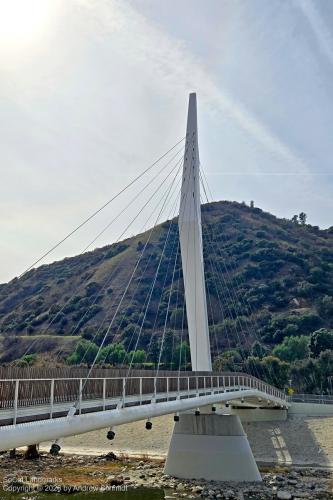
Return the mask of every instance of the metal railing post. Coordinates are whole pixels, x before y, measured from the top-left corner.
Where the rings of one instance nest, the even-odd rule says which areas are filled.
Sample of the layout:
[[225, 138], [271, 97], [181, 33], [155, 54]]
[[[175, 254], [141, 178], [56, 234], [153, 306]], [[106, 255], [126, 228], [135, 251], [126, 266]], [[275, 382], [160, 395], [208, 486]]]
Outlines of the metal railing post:
[[153, 398], [155, 401], [156, 403], [156, 399], [157, 387], [156, 389], [157, 385], [157, 379], [158, 378], [154, 377], [154, 393]]
[[79, 414], [81, 414], [82, 397], [82, 388], [83, 386], [82, 379], [80, 379], [79, 384]]
[[104, 378], [103, 381], [103, 411], [105, 411], [106, 407], [106, 378]]
[[191, 378], [187, 377], [187, 386], [188, 396], [188, 400], [190, 397], [190, 379]]
[[139, 385], [140, 401], [140, 405], [142, 405], [143, 399], [142, 389], [143, 385], [142, 377], [140, 377], [139, 381]]
[[180, 376], [178, 376], [177, 383], [177, 395], [179, 399], [180, 391]]
[[196, 396], [200, 395], [199, 394], [199, 387], [198, 380], [198, 376], [196, 376]]
[[15, 382], [15, 386], [14, 401], [14, 410], [13, 425], [16, 425], [17, 419], [18, 401], [19, 385], [19, 381], [18, 378]]
[[126, 380], [124, 377], [122, 380], [122, 406], [125, 407], [126, 390]]
[[214, 394], [213, 381], [213, 376], [211, 376], [211, 394]]
[[169, 377], [167, 377], [166, 382], [167, 383], [166, 387], [167, 397], [167, 401], [169, 401]]
[[55, 380], [53, 379], [51, 380], [50, 397], [50, 419], [52, 419], [53, 415], [54, 397], [54, 388]]

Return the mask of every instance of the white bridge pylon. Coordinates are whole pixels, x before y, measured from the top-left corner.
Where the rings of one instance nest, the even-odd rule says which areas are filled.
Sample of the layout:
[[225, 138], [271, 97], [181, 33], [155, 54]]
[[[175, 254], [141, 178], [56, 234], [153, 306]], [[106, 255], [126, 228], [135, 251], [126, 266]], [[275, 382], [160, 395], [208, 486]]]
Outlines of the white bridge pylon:
[[179, 218], [179, 233], [185, 294], [188, 327], [190, 346], [192, 371], [211, 371], [212, 367], [210, 345], [205, 284], [202, 238], [199, 166], [199, 156], [197, 122], [197, 110], [196, 93], [190, 93], [189, 100], [186, 137]]

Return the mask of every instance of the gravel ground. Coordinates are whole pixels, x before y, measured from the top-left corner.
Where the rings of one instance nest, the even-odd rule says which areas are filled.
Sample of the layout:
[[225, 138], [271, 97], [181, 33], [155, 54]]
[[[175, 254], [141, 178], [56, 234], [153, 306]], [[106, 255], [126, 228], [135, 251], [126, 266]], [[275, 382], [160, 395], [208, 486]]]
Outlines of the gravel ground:
[[[310, 467], [296, 470], [296, 468], [278, 466], [262, 469], [262, 482], [250, 483], [233, 483], [198, 480], [179, 480], [164, 474], [162, 461], [127, 458], [120, 460], [113, 454], [103, 455], [98, 457], [74, 455], [61, 455], [55, 458], [46, 453], [36, 460], [25, 460], [22, 454], [12, 458], [8, 454], [0, 455], [0, 498], [5, 494], [5, 499], [12, 498], [14, 492], [18, 493], [17, 499], [34, 500], [38, 499], [37, 492], [62, 493], [66, 499], [69, 493], [88, 492], [90, 498], [96, 498], [96, 492], [128, 491], [137, 489], [141, 491], [140, 498], [151, 499], [153, 492], [159, 492], [159, 498], [172, 499], [198, 499], [202, 498], [213, 499], [238, 500], [298, 500], [302, 499], [315, 500], [332, 500], [332, 471]], [[108, 498], [114, 497], [112, 493]]]

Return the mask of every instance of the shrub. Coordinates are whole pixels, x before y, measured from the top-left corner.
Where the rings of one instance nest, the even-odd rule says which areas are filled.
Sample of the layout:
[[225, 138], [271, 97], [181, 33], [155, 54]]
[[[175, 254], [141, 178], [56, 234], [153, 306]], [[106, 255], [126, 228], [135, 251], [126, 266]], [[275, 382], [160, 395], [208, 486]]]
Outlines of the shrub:
[[273, 354], [283, 361], [287, 361], [290, 362], [294, 361], [308, 358], [310, 353], [309, 344], [309, 336], [294, 336], [292, 337], [287, 337], [283, 340], [282, 344], [275, 346], [273, 350]]
[[325, 328], [322, 328], [313, 332], [311, 335], [310, 340], [310, 344], [309, 344], [311, 352], [314, 357], [318, 357], [322, 351], [329, 350], [333, 350], [333, 330], [329, 330]]

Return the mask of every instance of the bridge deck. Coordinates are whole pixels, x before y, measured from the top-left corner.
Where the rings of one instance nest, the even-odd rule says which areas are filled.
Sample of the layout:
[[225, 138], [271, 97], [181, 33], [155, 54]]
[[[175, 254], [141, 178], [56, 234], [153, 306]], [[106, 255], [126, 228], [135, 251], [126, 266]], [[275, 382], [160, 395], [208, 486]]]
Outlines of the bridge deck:
[[[242, 404], [249, 406], [266, 406], [270, 404], [276, 405], [285, 403], [285, 395], [277, 389], [253, 377], [244, 374], [231, 376], [222, 374], [204, 376], [142, 377], [95, 378], [88, 381], [88, 385], [84, 385], [84, 379], [34, 379], [0, 380], [0, 426], [30, 422], [43, 419], [53, 419], [65, 416], [76, 401], [77, 414], [89, 413], [128, 407], [175, 400], [206, 396], [214, 394], [233, 392], [249, 389], [256, 389], [265, 394], [268, 399], [248, 398]], [[241, 403], [242, 398], [241, 394], [239, 398]]]

